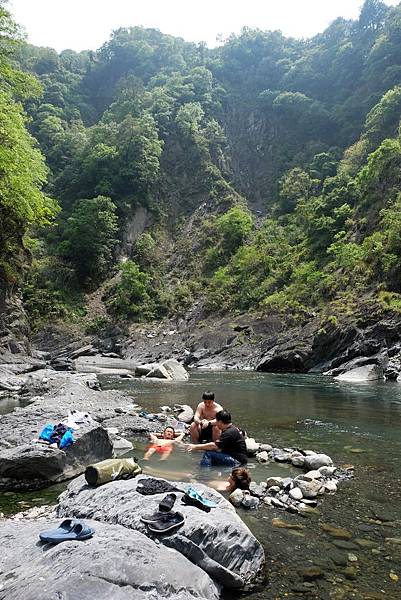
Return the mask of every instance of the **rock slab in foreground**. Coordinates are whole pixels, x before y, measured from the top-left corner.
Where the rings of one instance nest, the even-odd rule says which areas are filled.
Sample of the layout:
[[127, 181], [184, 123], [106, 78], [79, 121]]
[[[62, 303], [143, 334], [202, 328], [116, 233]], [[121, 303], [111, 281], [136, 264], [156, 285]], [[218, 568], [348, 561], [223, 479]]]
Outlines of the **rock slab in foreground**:
[[157, 599], [192, 600], [218, 600], [220, 590], [207, 574], [184, 557], [151, 540], [141, 533], [120, 526], [94, 522], [87, 523], [97, 530], [92, 539], [79, 542], [66, 542], [56, 545], [40, 543], [38, 536], [40, 531], [57, 527], [60, 521], [31, 522], [27, 521], [10, 521], [2, 523], [1, 532], [2, 553], [0, 559], [0, 599], [15, 600], [61, 599], [70, 600], [153, 600]]
[[[87, 519], [91, 518], [104, 522], [120, 524], [127, 528], [138, 531], [153, 539], [159, 539], [161, 543], [179, 552], [200, 567], [216, 581], [229, 588], [239, 588], [256, 581], [260, 577], [264, 564], [264, 552], [261, 545], [241, 520], [230, 503], [217, 492], [201, 484], [196, 484], [196, 489], [204, 493], [206, 497], [216, 502], [218, 506], [207, 513], [195, 507], [183, 505], [180, 501], [184, 493], [176, 492], [177, 498], [174, 509], [180, 511], [185, 517], [184, 525], [167, 535], [152, 534], [140, 519], [141, 515], [145, 515], [157, 510], [158, 505], [165, 494], [143, 495], [136, 491], [137, 484], [145, 478], [139, 475], [137, 478], [127, 481], [116, 481], [94, 489], [88, 486], [83, 476], [74, 480], [60, 497], [58, 511], [59, 517], [70, 516]], [[188, 484], [173, 482], [173, 486], [184, 490]]]

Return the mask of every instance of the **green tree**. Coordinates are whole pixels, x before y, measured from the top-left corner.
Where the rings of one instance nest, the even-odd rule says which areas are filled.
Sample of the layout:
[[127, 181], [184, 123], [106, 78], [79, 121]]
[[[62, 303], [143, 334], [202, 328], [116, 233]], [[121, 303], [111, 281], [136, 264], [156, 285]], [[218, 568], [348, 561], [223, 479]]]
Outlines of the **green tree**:
[[100, 282], [108, 273], [113, 261], [117, 244], [116, 236], [118, 229], [118, 220], [116, 214], [116, 207], [110, 198], [101, 196], [90, 199], [82, 199], [77, 201], [63, 228], [63, 239], [59, 246], [59, 253], [73, 265], [81, 282], [87, 285]]

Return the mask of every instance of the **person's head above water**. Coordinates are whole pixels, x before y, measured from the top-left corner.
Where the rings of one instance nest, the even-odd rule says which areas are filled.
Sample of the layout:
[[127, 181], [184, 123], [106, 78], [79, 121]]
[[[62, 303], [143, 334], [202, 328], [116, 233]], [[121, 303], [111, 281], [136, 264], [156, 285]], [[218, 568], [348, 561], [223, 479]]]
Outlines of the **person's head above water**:
[[233, 469], [231, 474], [229, 478], [230, 489], [233, 491], [238, 488], [242, 490], [248, 490], [251, 482], [251, 476], [249, 472], [246, 468], [238, 467]]
[[168, 426], [164, 429], [163, 434], [164, 439], [174, 439], [175, 437], [175, 431], [173, 427], [169, 426]]

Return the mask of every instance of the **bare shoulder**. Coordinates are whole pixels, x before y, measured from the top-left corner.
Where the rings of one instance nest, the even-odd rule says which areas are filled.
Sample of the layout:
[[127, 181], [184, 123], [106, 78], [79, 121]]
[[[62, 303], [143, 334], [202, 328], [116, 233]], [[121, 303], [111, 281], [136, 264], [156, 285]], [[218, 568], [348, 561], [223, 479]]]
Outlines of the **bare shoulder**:
[[216, 403], [216, 411], [218, 412], [224, 410], [223, 406], [219, 405], [221, 404]]

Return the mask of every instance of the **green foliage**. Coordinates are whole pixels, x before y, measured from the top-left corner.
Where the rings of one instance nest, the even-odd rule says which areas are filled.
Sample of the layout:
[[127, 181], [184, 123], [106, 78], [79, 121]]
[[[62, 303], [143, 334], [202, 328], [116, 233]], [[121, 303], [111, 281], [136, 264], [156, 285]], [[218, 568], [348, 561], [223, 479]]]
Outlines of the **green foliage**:
[[59, 247], [59, 253], [73, 265], [80, 279], [87, 283], [99, 283], [108, 273], [113, 261], [117, 242], [115, 237], [118, 229], [118, 220], [116, 214], [116, 207], [109, 197], [98, 196], [94, 198], [79, 200], [74, 206], [70, 216], [63, 227], [63, 239]]
[[150, 276], [143, 272], [135, 262], [131, 261], [127, 261], [121, 265], [121, 279], [115, 286], [111, 293], [111, 297], [108, 302], [110, 309], [118, 316], [124, 318], [131, 318], [135, 320], [145, 320], [154, 318], [156, 311], [156, 302], [155, 291]]
[[[358, 21], [336, 19], [324, 32], [307, 41], [284, 38], [281, 33], [245, 28], [216, 49], [188, 43], [155, 30], [138, 27], [118, 29], [97, 52], [57, 52], [22, 44], [8, 14], [0, 8], [0, 27], [7, 42], [0, 46], [0, 197], [1, 236], [0, 265], [10, 281], [22, 263], [21, 238], [27, 227], [48, 224], [57, 210], [46, 194], [56, 197], [62, 206], [58, 230], [39, 233], [45, 241], [40, 262], [35, 261], [24, 293], [32, 314], [40, 320], [42, 304], [51, 315], [57, 315], [71, 300], [65, 297], [66, 284], [47, 275], [51, 267], [71, 278], [70, 285], [79, 294], [81, 289], [96, 285], [112, 273], [119, 243], [126, 250], [130, 231], [142, 231], [143, 222], [151, 223], [130, 248], [130, 259], [121, 266], [120, 280], [108, 292], [108, 308], [117, 317], [144, 320], [183, 312], [204, 295], [207, 311], [255, 310], [264, 313], [272, 311], [302, 319], [317, 311], [347, 312], [365, 294], [381, 292], [381, 302], [395, 308], [401, 287], [401, 146], [397, 136], [401, 115], [401, 7], [388, 8], [381, 0], [365, 0]], [[15, 100], [23, 100], [30, 117], [29, 128], [46, 156], [49, 174], [32, 137], [27, 132], [23, 109]]]

